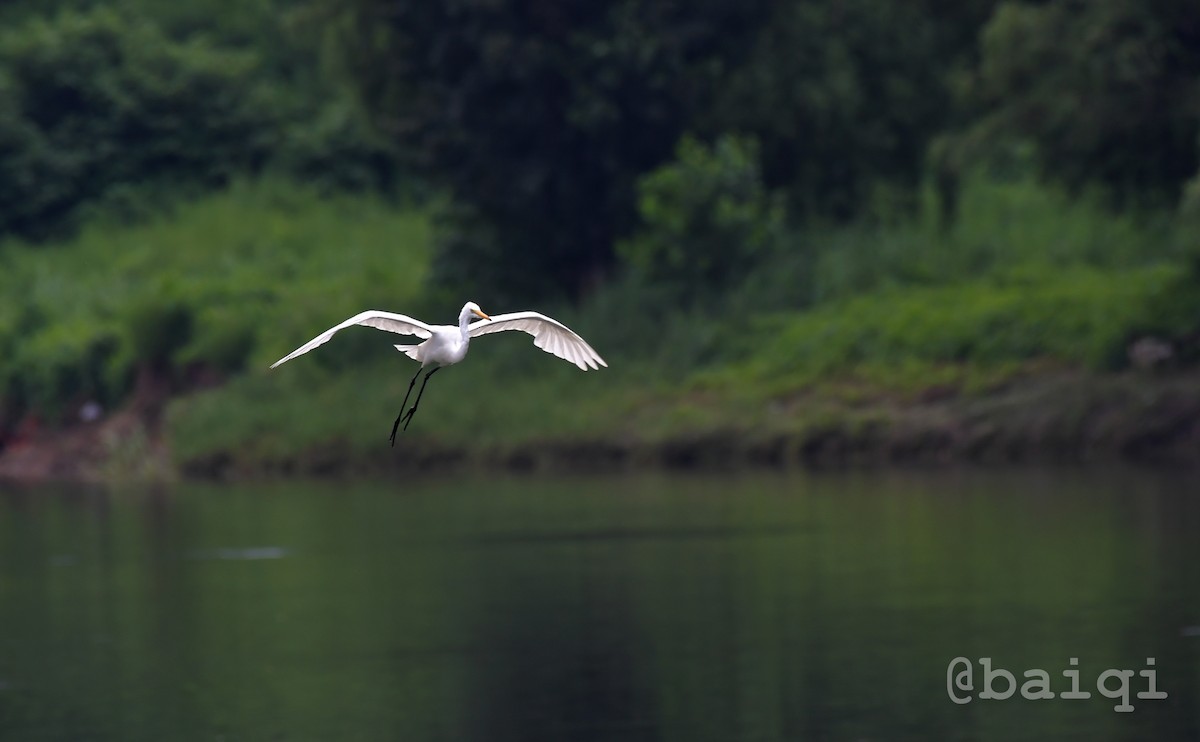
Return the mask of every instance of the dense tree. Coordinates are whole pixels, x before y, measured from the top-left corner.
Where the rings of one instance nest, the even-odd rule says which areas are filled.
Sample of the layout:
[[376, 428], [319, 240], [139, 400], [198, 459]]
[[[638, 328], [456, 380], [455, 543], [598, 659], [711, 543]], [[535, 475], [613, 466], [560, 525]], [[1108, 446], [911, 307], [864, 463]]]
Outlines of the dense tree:
[[[828, 2], [677, 3], [630, 0], [614, 3], [564, 2], [357, 0], [351, 12], [335, 12], [355, 79], [376, 121], [454, 200], [449, 237], [441, 248], [439, 275], [525, 294], [548, 294], [558, 286], [577, 291], [607, 270], [614, 260], [613, 245], [637, 226], [636, 185], [639, 177], [667, 161], [685, 133], [713, 143], [727, 133], [747, 134], [762, 143], [760, 165], [769, 186], [788, 191], [795, 216], [851, 217], [872, 207], [875, 185], [883, 183], [910, 199], [921, 176], [927, 144], [949, 115], [951, 72], [968, 65], [976, 34], [993, 2], [948, 3], [937, 0], [902, 4], [863, 0]], [[522, 264], [507, 258], [520, 249]]]
[[622, 242], [617, 249], [628, 265], [642, 277], [663, 286], [675, 300], [695, 300], [734, 286], [765, 253], [779, 246], [783, 232], [783, 210], [778, 198], [767, 192], [762, 180], [757, 142], [725, 136], [708, 148], [689, 136], [681, 141], [675, 161], [644, 176], [638, 184], [639, 212], [643, 225], [634, 238]]
[[168, 201], [269, 168], [332, 190], [388, 188], [396, 179], [396, 161], [390, 147], [373, 135], [348, 90], [317, 70], [317, 57], [307, 39], [284, 29], [288, 22], [270, 13], [298, 3], [293, 0], [253, 0], [239, 6], [239, 12], [203, 18], [223, 3], [212, 0], [185, 5], [164, 0], [128, 0], [110, 5], [91, 0], [51, 0], [43, 6], [10, 6], [0, 17], [12, 21], [0, 27], [0, 237], [9, 232], [33, 239], [69, 233], [82, 210], [96, 205], [136, 217], [160, 209]]
[[746, 46], [747, 33], [760, 21], [760, 3], [691, 2], [687, 3], [626, 0], [621, 2], [480, 0], [434, 3], [411, 0], [357, 0], [353, 14], [345, 17], [353, 73], [380, 128], [401, 143], [413, 162], [454, 196], [456, 233], [443, 252], [442, 274], [529, 296], [576, 291], [603, 274], [612, 265], [614, 241], [635, 223], [635, 178], [669, 158], [681, 133], [713, 100], [713, 87]]
[[265, 156], [275, 126], [273, 105], [254, 77], [255, 59], [250, 55], [217, 49], [198, 42], [176, 43], [166, 38], [155, 26], [103, 10], [85, 14], [65, 13], [51, 20], [36, 20], [0, 34], [0, 199], [0, 230], [35, 236], [62, 230], [79, 205], [100, 198], [114, 199], [130, 188], [145, 198], [156, 185], [180, 183], [216, 184], [225, 182], [233, 173], [255, 167]]
[[927, 143], [952, 119], [953, 79], [971, 65], [976, 34], [994, 4], [993, 0], [952, 3], [931, 0], [897, 3], [870, 0], [841, 0], [837, 2], [779, 2], [756, 36], [749, 61], [733, 72], [721, 95], [721, 105], [708, 115], [710, 128], [751, 133], [763, 146], [763, 170], [768, 185], [787, 190], [796, 216], [816, 215], [844, 220], [874, 209], [873, 192], [881, 184], [911, 204], [924, 170]]
[[[270, 163], [294, 176], [336, 188], [384, 188], [396, 178], [396, 151], [442, 194], [442, 244], [435, 261], [434, 279], [483, 299], [578, 294], [614, 269], [617, 244], [646, 225], [638, 210], [638, 183], [657, 168], [685, 174], [690, 165], [672, 160], [685, 136], [704, 147], [729, 139], [757, 142], [757, 174], [766, 190], [786, 194], [791, 221], [903, 213], [930, 173], [951, 207], [957, 178], [978, 154], [1011, 142], [1032, 143], [1043, 173], [1077, 190], [1098, 182], [1123, 202], [1173, 199], [1200, 164], [1200, 6], [1192, 0], [1059, 0], [1052, 2], [840, 0], [660, 1], [510, 0], [248, 0], [232, 13], [212, 13], [223, 1], [121, 0], [106, 10], [100, 0], [19, 0], [0, 10], [6, 33], [0, 33], [0, 230], [36, 235], [64, 225], [80, 204], [155, 191], [161, 182], [213, 184]], [[316, 48], [336, 41], [345, 81], [355, 89], [379, 139], [366, 132], [357, 105], [324, 72]], [[687, 177], [659, 179], [654, 188], [663, 203], [689, 200]], [[705, 239], [690, 251], [737, 250], [739, 246]], [[51, 6], [63, 12], [22, 24], [22, 16]], [[722, 266], [722, 260], [705, 254], [698, 262]]]
[[997, 10], [982, 36], [978, 91], [987, 113], [975, 126], [975, 136], [991, 143], [1025, 137], [1036, 145], [1036, 155], [1044, 175], [1077, 190], [1096, 182], [1104, 187], [1122, 204], [1176, 199], [1185, 180], [1196, 172], [1198, 161], [1197, 134], [1200, 130], [1200, 4], [1187, 0], [1063, 0], [1051, 3], [1007, 2]]

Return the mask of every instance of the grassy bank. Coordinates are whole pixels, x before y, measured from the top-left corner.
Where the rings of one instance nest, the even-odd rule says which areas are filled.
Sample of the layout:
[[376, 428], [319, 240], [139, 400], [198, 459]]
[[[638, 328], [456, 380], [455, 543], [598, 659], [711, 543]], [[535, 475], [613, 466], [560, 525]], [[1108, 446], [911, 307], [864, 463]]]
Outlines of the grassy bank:
[[[990, 458], [1109, 452], [1180, 458], [1198, 410], [1193, 367], [1200, 293], [1186, 226], [1160, 218], [1117, 216], [1026, 184], [977, 183], [965, 193], [962, 221], [946, 232], [930, 214], [895, 225], [815, 228], [794, 235], [735, 288], [684, 304], [659, 287], [628, 278], [609, 284], [578, 307], [537, 307], [578, 329], [609, 362], [610, 369], [585, 374], [534, 348], [523, 333], [487, 337], [472, 346], [470, 361], [435, 377], [413, 425], [393, 451], [386, 440], [414, 367], [376, 330], [355, 328], [309, 356], [270, 372], [266, 366], [313, 335], [364, 308], [384, 308], [448, 323], [468, 297], [494, 312], [511, 311], [462, 286], [461, 295], [423, 283], [430, 252], [430, 227], [423, 215], [380, 200], [323, 196], [295, 185], [258, 181], [182, 207], [155, 222], [133, 228], [98, 221], [68, 244], [0, 249], [5, 294], [22, 298], [0, 310], [3, 381], [23, 415], [70, 428], [81, 404], [94, 399], [113, 409], [137, 398], [140, 375], [156, 376], [172, 395], [161, 434], [176, 465], [193, 473], [380, 470], [447, 460], [518, 464], [657, 461]], [[1130, 369], [1129, 345], [1144, 336], [1165, 341], [1173, 354], [1160, 369]]]
[[[257, 366], [225, 387], [177, 401], [170, 418], [177, 459], [198, 470], [387, 468], [441, 460], [513, 461], [590, 459], [658, 460], [678, 449], [716, 447], [734, 458], [762, 458], [768, 450], [817, 451], [860, 446], [865, 457], [900, 457], [934, 439], [937, 456], [994, 455], [993, 445], [1005, 451], [1130, 451], [1160, 431], [1171, 398], [1190, 410], [1188, 367], [1200, 305], [1185, 229], [1164, 220], [1118, 216], [1025, 184], [978, 184], [967, 192], [962, 223], [947, 233], [929, 216], [898, 226], [815, 229], [795, 236], [791, 250], [772, 256], [738, 287], [700, 304], [680, 305], [659, 288], [627, 280], [608, 286], [578, 308], [541, 307], [582, 332], [611, 364], [609, 370], [584, 374], [532, 348], [526, 335], [487, 337], [472, 346], [470, 361], [434, 379], [419, 416], [394, 452], [385, 442], [412, 369], [374, 330], [357, 330], [310, 357], [270, 373]], [[1174, 343], [1173, 372], [1130, 371], [1129, 344], [1147, 335]], [[343, 316], [332, 312], [289, 339], [272, 338], [278, 356]], [[451, 321], [457, 305], [431, 306], [434, 321]], [[344, 348], [362, 349], [353, 368], [335, 361]], [[488, 310], [509, 311], [470, 293]]]
[[[689, 372], [663, 367], [618, 346], [602, 349], [613, 368], [587, 375], [533, 350], [525, 337], [488, 338], [473, 345], [471, 361], [436, 377], [411, 430], [390, 450], [385, 439], [405, 391], [410, 367], [381, 343], [368, 364], [329, 375], [318, 368], [249, 373], [225, 387], [176, 401], [170, 420], [177, 459], [195, 473], [372, 471], [470, 462], [487, 465], [547, 466], [764, 462], [820, 463], [913, 460], [1070, 460], [1129, 455], [1144, 459], [1180, 460], [1195, 456], [1194, 425], [1200, 418], [1200, 376], [1188, 371], [1103, 370], [1047, 353], [1047, 348], [1089, 359], [1097, 342], [1115, 332], [1107, 321], [1073, 326], [1052, 345], [1016, 346], [1017, 352], [957, 361], [961, 349], [947, 343], [913, 349], [897, 339], [892, 363], [884, 353], [865, 360], [841, 351], [895, 315], [894, 295], [849, 300], [853, 310], [836, 307], [764, 320], [744, 354], [722, 347], [731, 360], [711, 360]], [[1020, 323], [1022, 303], [999, 300], [987, 312], [965, 313], [957, 325], [963, 337], [983, 337], [995, 323]], [[939, 306], [947, 294], [968, 289], [948, 288], [901, 292], [898, 299], [914, 306]], [[1105, 281], [1088, 282], [1098, 293], [1081, 295], [1085, 313], [1110, 306]], [[1122, 294], [1134, 306], [1152, 296], [1159, 270], [1148, 270], [1147, 280], [1128, 283], [1145, 291]], [[816, 350], [831, 333], [838, 335], [837, 352]], [[1042, 298], [1052, 303], [1062, 295], [1056, 286]], [[574, 323], [587, 327], [585, 312]]]
[[80, 405], [93, 400], [107, 407], [120, 406], [132, 391], [140, 370], [151, 372], [175, 390], [226, 379], [264, 363], [276, 337], [297, 337], [329, 316], [350, 313], [362, 305], [411, 300], [419, 289], [427, 262], [428, 225], [425, 219], [375, 199], [327, 196], [283, 182], [242, 183], [219, 195], [184, 204], [146, 224], [134, 226], [99, 218], [69, 243], [43, 245], [6, 244], [0, 248], [0, 290], [13, 300], [0, 305], [0, 386], [12, 409], [0, 411], [8, 421], [31, 414], [52, 425], [71, 422]]

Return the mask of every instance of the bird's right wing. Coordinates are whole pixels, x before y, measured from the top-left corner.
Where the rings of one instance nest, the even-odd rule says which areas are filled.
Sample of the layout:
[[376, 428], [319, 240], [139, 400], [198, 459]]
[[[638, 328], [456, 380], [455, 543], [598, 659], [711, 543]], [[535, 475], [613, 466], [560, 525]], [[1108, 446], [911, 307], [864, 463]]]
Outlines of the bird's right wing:
[[509, 330], [519, 330], [532, 335], [536, 347], [572, 363], [582, 370], [595, 369], [608, 365], [583, 338], [560, 322], [537, 312], [525, 311], [499, 315], [472, 323], [469, 328], [469, 333], [472, 338], [487, 334]]
[[432, 328], [425, 323], [405, 315], [375, 310], [367, 310], [327, 330], [274, 363], [270, 368], [274, 368], [294, 358], [304, 354], [327, 342], [340, 330], [355, 325], [362, 325], [402, 335], [411, 335], [426, 339], [431, 337], [433, 333]]

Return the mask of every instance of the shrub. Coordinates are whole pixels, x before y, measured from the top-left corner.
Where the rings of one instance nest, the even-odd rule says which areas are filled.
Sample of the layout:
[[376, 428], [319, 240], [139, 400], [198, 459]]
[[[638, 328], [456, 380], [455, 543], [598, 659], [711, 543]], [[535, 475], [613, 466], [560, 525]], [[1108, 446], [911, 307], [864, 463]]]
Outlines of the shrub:
[[[130, 390], [138, 368], [153, 370], [154, 378], [181, 386], [238, 372], [252, 365], [259, 371], [302, 340], [365, 307], [410, 307], [427, 265], [428, 220], [383, 199], [326, 195], [285, 181], [236, 182], [228, 191], [180, 206], [172, 213], [132, 227], [104, 222], [86, 226], [76, 237], [49, 250], [12, 241], [0, 244], [0, 293], [12, 301], [0, 302], [0, 429], [29, 412], [52, 419], [89, 398], [116, 407]], [[371, 330], [339, 336], [340, 353], [315, 354], [303, 373], [318, 373], [325, 363], [353, 365], [361, 342], [363, 353], [386, 357], [388, 348]]]
[[803, 313], [782, 313], [760, 322], [746, 346], [757, 340], [757, 350], [742, 364], [733, 366], [732, 376], [761, 379], [790, 379], [801, 382], [862, 367], [897, 368], [935, 364], [972, 364], [995, 367], [1008, 363], [1046, 358], [1098, 369], [1120, 368], [1127, 364], [1126, 347], [1147, 317], [1170, 320], [1159, 313], [1159, 299], [1182, 273], [1175, 266], [1151, 266], [1118, 273], [1078, 267], [1050, 275], [1039, 271], [1017, 272], [942, 286], [893, 288], [822, 305]]
[[64, 12], [51, 19], [35, 19], [0, 34], [0, 184], [0, 230], [39, 238], [63, 231], [81, 204], [98, 200], [139, 183], [147, 193], [166, 184], [192, 183], [209, 186], [225, 183], [233, 174], [260, 166], [277, 128], [272, 103], [256, 75], [257, 62], [254, 56], [197, 42], [173, 42], [151, 23], [124, 17], [104, 8], [86, 13]]
[[194, 320], [194, 311], [182, 298], [164, 293], [144, 297], [133, 302], [127, 313], [126, 323], [128, 330], [129, 344], [134, 359], [137, 363], [160, 369], [169, 367], [174, 356], [179, 350], [187, 346], [192, 336]]
[[724, 135], [711, 148], [688, 136], [680, 142], [675, 161], [646, 175], [638, 184], [639, 210], [643, 227], [630, 239], [618, 246], [620, 256], [636, 271], [649, 280], [665, 283], [690, 300], [728, 287], [744, 277], [757, 260], [780, 243], [784, 225], [783, 207], [778, 198], [764, 187], [758, 163], [757, 145], [752, 141]]
[[326, 191], [388, 191], [394, 187], [397, 176], [397, 157], [392, 147], [371, 132], [366, 123], [348, 101], [334, 101], [317, 110], [305, 110], [284, 132], [284, 138], [272, 162], [277, 169], [288, 175], [317, 186]]

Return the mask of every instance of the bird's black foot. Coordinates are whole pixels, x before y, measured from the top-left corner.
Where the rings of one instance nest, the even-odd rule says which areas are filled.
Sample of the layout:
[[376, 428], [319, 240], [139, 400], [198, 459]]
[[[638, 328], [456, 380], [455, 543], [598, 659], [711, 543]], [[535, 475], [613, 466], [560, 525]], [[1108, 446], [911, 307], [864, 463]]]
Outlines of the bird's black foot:
[[392, 448], [395, 446], [395, 441], [398, 429], [399, 429], [400, 423], [404, 415], [402, 414], [397, 417], [394, 423], [389, 439]]
[[395, 420], [389, 439], [392, 448], [394, 447], [397, 434], [401, 429], [401, 422], [404, 422], [403, 430], [407, 429], [408, 425], [416, 411], [416, 407], [411, 407], [406, 412], [402, 412]]
[[[407, 428], [419, 406], [425, 387], [429, 379], [440, 367], [435, 367], [425, 374], [425, 378], [419, 391], [413, 406], [399, 415], [394, 423], [390, 438], [392, 447], [394, 447], [396, 434], [401, 422], [404, 421], [403, 430], [407, 430]], [[412, 387], [416, 379], [415, 374], [409, 386], [409, 394], [411, 394]], [[401, 407], [402, 411], [410, 395], [406, 394], [405, 400]]]

